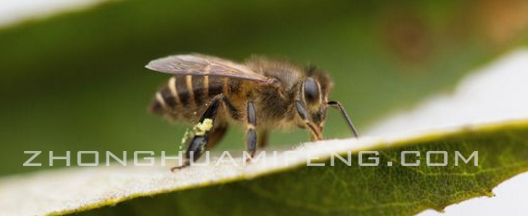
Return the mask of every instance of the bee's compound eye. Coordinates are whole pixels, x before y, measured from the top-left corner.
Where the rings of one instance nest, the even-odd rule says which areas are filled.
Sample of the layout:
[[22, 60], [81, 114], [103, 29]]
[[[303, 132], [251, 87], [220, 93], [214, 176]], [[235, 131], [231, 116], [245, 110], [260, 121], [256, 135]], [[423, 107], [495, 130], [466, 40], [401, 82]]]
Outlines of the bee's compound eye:
[[320, 94], [319, 87], [318, 83], [313, 78], [309, 78], [305, 80], [303, 86], [304, 92], [304, 96], [307, 103], [312, 104], [319, 102], [320, 98]]

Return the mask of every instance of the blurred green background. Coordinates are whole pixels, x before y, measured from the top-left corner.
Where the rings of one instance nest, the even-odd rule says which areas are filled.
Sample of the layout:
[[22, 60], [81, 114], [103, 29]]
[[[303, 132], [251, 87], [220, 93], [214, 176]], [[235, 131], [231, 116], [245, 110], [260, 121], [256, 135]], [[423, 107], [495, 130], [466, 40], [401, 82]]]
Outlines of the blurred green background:
[[[125, 0], [110, 2], [88, 9], [65, 13], [43, 20], [29, 21], [0, 29], [0, 95], [2, 102], [0, 108], [0, 175], [4, 175], [48, 169], [48, 151], [62, 156], [71, 151], [72, 165], [76, 164], [76, 151], [101, 151], [99, 161], [104, 161], [104, 151], [110, 151], [119, 156], [126, 150], [130, 159], [134, 150], [176, 153], [186, 125], [171, 125], [160, 118], [147, 113], [146, 108], [158, 87], [170, 76], [145, 70], [144, 65], [150, 60], [171, 54], [195, 52], [213, 55], [240, 61], [253, 54], [289, 58], [301, 64], [311, 63], [327, 70], [336, 82], [332, 98], [341, 101], [346, 107], [360, 131], [392, 111], [408, 108], [421, 99], [441, 91], [449, 91], [463, 75], [511, 48], [527, 44], [528, 2], [523, 0], [423, 1], [309, 1], [305, 0], [217, 1], [169, 1]], [[352, 135], [337, 112], [331, 111], [325, 131], [325, 137], [347, 137]], [[272, 132], [271, 145], [293, 145], [309, 140], [304, 130], [297, 130], [290, 133]], [[241, 131], [232, 130], [216, 150], [244, 149]], [[30, 157], [23, 151], [44, 151], [34, 162], [44, 163], [42, 167], [22, 167], [23, 163]], [[65, 166], [65, 161], [55, 161], [56, 167]], [[90, 157], [83, 157], [87, 163]]]

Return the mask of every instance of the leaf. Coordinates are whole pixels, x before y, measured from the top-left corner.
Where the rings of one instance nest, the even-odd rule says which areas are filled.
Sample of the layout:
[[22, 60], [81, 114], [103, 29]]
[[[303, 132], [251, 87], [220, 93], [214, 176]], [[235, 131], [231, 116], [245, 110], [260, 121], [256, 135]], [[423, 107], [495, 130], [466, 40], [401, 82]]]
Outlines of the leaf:
[[[450, 91], [456, 81], [475, 68], [491, 60], [512, 47], [527, 43], [527, 1], [511, 0], [483, 0], [469, 3], [458, 1], [345, 1], [265, 0], [248, 2], [244, 0], [231, 1], [227, 4], [221, 1], [162, 1], [129, 0], [108, 2], [89, 9], [63, 13], [46, 20], [26, 22], [0, 30], [0, 97], [5, 103], [0, 109], [0, 136], [5, 149], [0, 150], [0, 176], [50, 168], [14, 166], [10, 164], [23, 164], [27, 158], [21, 152], [29, 150], [53, 150], [58, 155], [65, 155], [66, 151], [94, 150], [118, 152], [150, 149], [156, 152], [173, 151], [187, 127], [180, 125], [174, 127], [144, 112], [158, 87], [169, 79], [166, 75], [151, 73], [143, 67], [148, 61], [171, 54], [198, 52], [240, 61], [254, 54], [276, 57], [287, 57], [301, 64], [312, 63], [329, 72], [336, 84], [331, 98], [341, 101], [352, 114], [352, 118], [361, 131], [370, 123], [395, 110], [411, 107], [420, 100], [441, 91]], [[272, 133], [270, 143], [288, 145], [305, 141], [309, 138], [304, 131], [296, 129], [294, 133]], [[344, 137], [350, 135], [338, 114], [331, 112], [325, 134], [329, 137]], [[231, 130], [226, 139], [218, 146], [219, 150], [243, 149], [238, 130]], [[37, 160], [44, 163], [50, 158], [42, 154]], [[55, 166], [65, 166], [64, 162]]]
[[[528, 169], [528, 120], [523, 120], [460, 128], [403, 136], [367, 137], [360, 139], [331, 140], [303, 145], [297, 149], [302, 156], [291, 161], [290, 166], [282, 166], [285, 154], [279, 154], [279, 165], [259, 162], [244, 168], [226, 164], [216, 167], [191, 167], [175, 173], [168, 172], [168, 167], [122, 167], [118, 166], [50, 171], [5, 179], [0, 182], [0, 204], [4, 214], [11, 215], [62, 215], [81, 211], [83, 215], [212, 215], [318, 215], [412, 215], [428, 208], [441, 210], [447, 205], [478, 196], [492, 196], [491, 189], [502, 181]], [[379, 167], [358, 167], [358, 152], [366, 150], [379, 151]], [[448, 165], [444, 167], [425, 166], [427, 151], [447, 151]], [[419, 151], [421, 157], [406, 157], [407, 163], [419, 159], [422, 165], [414, 167], [401, 166], [401, 151]], [[329, 159], [331, 151], [346, 157], [348, 150], [354, 154], [351, 167], [336, 159], [335, 166], [330, 166]], [[459, 158], [459, 165], [455, 167], [456, 151], [466, 158], [478, 150], [478, 166], [474, 166], [474, 161], [464, 162]], [[306, 156], [319, 157], [317, 161], [326, 163], [325, 167], [306, 167]], [[431, 162], [442, 162], [442, 157], [431, 157]], [[128, 199], [133, 200], [114, 206]], [[364, 162], [373, 162], [365, 157]]]

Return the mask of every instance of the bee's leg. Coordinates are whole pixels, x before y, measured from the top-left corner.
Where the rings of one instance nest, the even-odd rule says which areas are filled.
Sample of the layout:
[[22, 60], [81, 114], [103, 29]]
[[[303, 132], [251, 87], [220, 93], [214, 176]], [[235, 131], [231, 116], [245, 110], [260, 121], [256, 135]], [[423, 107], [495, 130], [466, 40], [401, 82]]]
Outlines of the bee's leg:
[[[253, 101], [248, 101], [247, 104], [247, 150], [251, 158], [252, 157], [254, 156], [257, 148], [257, 138], [256, 129], [255, 127], [257, 126], [256, 113]], [[246, 161], [249, 161], [249, 158], [246, 158]]]
[[228, 127], [226, 124], [222, 124], [222, 125], [217, 126], [212, 130], [212, 134], [211, 134], [207, 145], [207, 149], [211, 149], [223, 138], [227, 131]]
[[[183, 162], [182, 166], [175, 167], [171, 168], [171, 171], [189, 166], [192, 158], [193, 161], [195, 161], [204, 153], [207, 148], [208, 140], [213, 131], [209, 130], [202, 133], [204, 134], [195, 135], [191, 141], [186, 152], [184, 156], [185, 158], [184, 162]], [[203, 124], [206, 119], [210, 119], [213, 120], [213, 125], [219, 106], [220, 108], [220, 103], [224, 96], [223, 94], [216, 96], [211, 100], [210, 104], [200, 119], [198, 124]]]
[[258, 134], [259, 138], [257, 143], [258, 148], [264, 148], [268, 145], [269, 137], [269, 131], [267, 130], [262, 130], [261, 132], [260, 130]]
[[314, 123], [309, 120], [308, 113], [303, 105], [300, 101], [297, 101], [296, 104], [296, 108], [298, 113], [300, 117], [304, 122], [307, 128], [309, 128], [311, 132], [311, 139], [314, 141], [320, 140], [324, 139], [322, 137], [321, 131]]

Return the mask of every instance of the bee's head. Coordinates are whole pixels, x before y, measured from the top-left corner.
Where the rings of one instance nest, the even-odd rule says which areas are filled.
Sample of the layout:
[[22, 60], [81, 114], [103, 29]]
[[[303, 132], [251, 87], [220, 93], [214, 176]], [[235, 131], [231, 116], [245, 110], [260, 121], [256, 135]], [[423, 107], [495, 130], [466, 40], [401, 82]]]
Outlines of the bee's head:
[[327, 74], [313, 67], [309, 67], [306, 71], [307, 75], [300, 86], [300, 96], [296, 106], [297, 106], [297, 110], [300, 116], [305, 122], [308, 121], [308, 126], [312, 127], [313, 135], [315, 139], [321, 139], [323, 135], [321, 135], [327, 114], [327, 106], [329, 94], [333, 85], [332, 81]]

